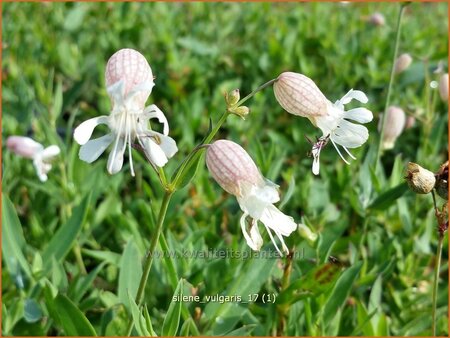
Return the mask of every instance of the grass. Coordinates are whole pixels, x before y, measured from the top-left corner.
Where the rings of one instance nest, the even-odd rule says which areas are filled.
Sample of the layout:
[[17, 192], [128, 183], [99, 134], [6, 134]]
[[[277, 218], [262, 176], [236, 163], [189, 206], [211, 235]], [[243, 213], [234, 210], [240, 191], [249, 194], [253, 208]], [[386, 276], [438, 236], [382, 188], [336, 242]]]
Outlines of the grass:
[[[394, 78], [390, 101], [416, 118], [415, 126], [402, 132], [394, 148], [381, 154], [381, 161], [375, 172], [379, 113], [384, 110], [394, 49], [398, 3], [147, 3], [3, 3], [2, 108], [2, 142], [10, 135], [29, 135], [45, 145], [58, 144], [62, 150], [45, 184], [38, 181], [30, 161], [15, 156], [3, 146], [2, 217], [2, 335], [125, 335], [130, 316], [134, 325], [133, 334], [206, 335], [430, 335], [433, 276], [438, 240], [432, 197], [407, 191], [403, 183], [406, 165], [411, 160], [434, 172], [448, 157], [448, 106], [428, 84], [439, 77], [433, 72], [441, 61], [447, 70], [448, 40], [447, 3], [412, 3], [405, 10], [398, 52], [409, 52], [415, 59], [408, 70]], [[136, 150], [135, 178], [130, 177], [128, 165], [117, 175], [106, 174], [106, 155], [90, 165], [78, 160], [78, 146], [72, 138], [73, 128], [88, 118], [109, 113], [110, 105], [104, 83], [104, 69], [108, 59], [118, 48], [135, 48], [147, 56], [157, 83], [148, 102], [156, 104], [168, 117], [172, 135], [180, 150], [164, 168], [169, 178], [183, 159], [207, 134], [210, 117], [214, 126], [225, 109], [223, 93], [239, 87], [242, 97], [286, 70], [304, 73], [313, 80], [331, 101], [337, 100], [351, 88], [363, 90], [369, 97], [368, 107], [374, 114], [368, 143], [353, 152], [357, 159], [348, 167], [330, 146], [321, 151], [321, 176], [312, 176], [307, 136], [313, 139], [321, 133], [305, 119], [286, 113], [276, 101], [270, 86], [245, 103], [252, 110], [246, 120], [230, 115], [216, 136], [240, 143], [254, 159], [264, 176], [280, 185], [282, 211], [309, 226], [320, 238], [311, 244], [295, 232], [287, 240], [287, 245], [298, 254], [291, 260], [252, 257], [238, 225], [241, 212], [235, 198], [222, 191], [209, 175], [202, 158], [195, 178], [171, 198], [158, 246], [175, 257], [155, 257], [144, 292], [144, 308], [138, 308], [133, 300], [138, 289], [144, 257], [154, 232], [164, 193], [157, 176]], [[448, 242], [445, 236], [437, 303], [437, 335], [448, 335]], [[181, 292], [185, 295], [241, 297], [241, 301], [172, 302], [172, 296]], [[377, 10], [385, 15], [387, 25], [376, 27], [366, 21]], [[265, 253], [273, 249], [267, 234], [263, 234]], [[189, 253], [211, 252], [215, 257], [189, 257]], [[245, 254], [244, 258], [230, 258], [230, 252]], [[220, 253], [229, 253], [227, 258], [218, 259]], [[445, 202], [437, 196], [439, 206]]]

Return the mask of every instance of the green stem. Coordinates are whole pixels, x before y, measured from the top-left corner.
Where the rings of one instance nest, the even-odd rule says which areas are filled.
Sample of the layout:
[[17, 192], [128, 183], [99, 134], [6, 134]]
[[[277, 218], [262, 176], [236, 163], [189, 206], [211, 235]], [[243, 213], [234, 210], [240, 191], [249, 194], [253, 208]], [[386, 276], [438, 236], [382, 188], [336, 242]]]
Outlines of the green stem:
[[436, 326], [437, 318], [436, 320], [437, 304], [437, 298], [439, 278], [441, 259], [443, 243], [444, 236], [440, 234], [439, 235], [438, 244], [436, 256], [436, 262], [434, 272], [433, 290], [432, 297], [432, 336], [436, 336]]
[[[289, 310], [289, 305], [282, 306], [277, 306], [278, 318], [277, 336], [282, 336], [285, 334], [286, 326], [286, 316]], [[291, 253], [287, 256], [282, 279], [281, 289], [280, 292], [284, 290], [289, 286], [290, 278], [292, 270], [292, 259], [294, 253]]]
[[[145, 258], [143, 272], [140, 281], [136, 297], [136, 304], [140, 307], [144, 293], [145, 288], [151, 268], [155, 251], [156, 246], [159, 240], [169, 203], [173, 193], [174, 192], [170, 190], [166, 190], [161, 206], [156, 227], [154, 234], [153, 234], [149, 249]], [[133, 326], [133, 320], [131, 316], [127, 330], [127, 336], [130, 336]]]
[[262, 90], [271, 85], [279, 79], [277, 78], [275, 78], [265, 83], [257, 88], [249, 94], [236, 103], [233, 107], [238, 107], [244, 103], [249, 99], [253, 97], [256, 93]]
[[[181, 178], [192, 166], [196, 161], [201, 154], [197, 146], [186, 158], [183, 162], [175, 177], [170, 185], [175, 191], [177, 189], [179, 182]], [[213, 129], [209, 134], [203, 141], [202, 144], [208, 144], [212, 140], [219, 130], [230, 114], [227, 110], [222, 115], [217, 123]], [[277, 77], [265, 83], [254, 90], [249, 94], [228, 109], [239, 107], [240, 106], [255, 95], [258, 92], [273, 84], [273, 83], [277, 81]]]
[[381, 154], [386, 122], [387, 111], [390, 104], [390, 100], [392, 91], [392, 86], [394, 81], [395, 73], [395, 63], [397, 59], [400, 41], [401, 31], [401, 24], [404, 11], [406, 4], [402, 4], [398, 15], [396, 32], [396, 37], [394, 51], [393, 59], [390, 77], [384, 111], [382, 118], [381, 129], [379, 137], [379, 141], [377, 147], [376, 159], [375, 166], [375, 173], [377, 170], [378, 164]]

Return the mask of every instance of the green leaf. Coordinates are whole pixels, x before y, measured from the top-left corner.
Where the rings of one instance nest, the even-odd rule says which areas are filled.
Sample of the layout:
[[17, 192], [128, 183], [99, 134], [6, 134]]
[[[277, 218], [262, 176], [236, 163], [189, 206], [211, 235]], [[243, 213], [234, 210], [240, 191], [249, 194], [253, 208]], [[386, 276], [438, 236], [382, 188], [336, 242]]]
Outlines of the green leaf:
[[331, 293], [325, 306], [323, 318], [323, 322], [327, 324], [330, 323], [338, 311], [340, 307], [344, 304], [351, 291], [352, 286], [358, 275], [360, 271], [362, 266], [362, 262], [359, 262], [354, 265], [342, 273], [342, 274], [337, 281]]
[[62, 327], [66, 335], [71, 336], [96, 336], [96, 333], [92, 325], [84, 315], [69, 298], [59, 293], [54, 300], [54, 307], [56, 311], [57, 316], [59, 317], [58, 321]]
[[53, 257], [59, 262], [63, 260], [72, 247], [72, 246], [76, 240], [77, 236], [81, 229], [85, 219], [90, 199], [90, 193], [81, 202], [77, 207], [75, 207], [71, 216], [66, 223], [59, 228], [48, 244], [43, 253], [42, 257], [44, 264], [44, 271], [48, 272], [51, 267]]
[[312, 269], [300, 278], [292, 283], [277, 296], [277, 305], [293, 304], [299, 300], [309, 297], [316, 297], [330, 289], [339, 275], [340, 267], [336, 264], [326, 263]]
[[2, 256], [9, 272], [18, 283], [18, 287], [23, 287], [23, 281], [19, 270], [19, 266], [29, 278], [31, 275], [30, 267], [22, 251], [26, 244], [25, 241], [21, 224], [15, 210], [14, 206], [7, 195], [2, 194]]
[[162, 336], [175, 336], [177, 332], [180, 320], [182, 302], [178, 300], [178, 301], [173, 299], [177, 296], [183, 296], [183, 279], [180, 279], [174, 294], [165, 318], [163, 323], [162, 332]]
[[24, 317], [25, 321], [29, 323], [33, 323], [39, 321], [42, 317], [42, 312], [40, 307], [38, 303], [33, 299], [27, 299], [25, 300], [24, 311]]
[[142, 275], [142, 271], [141, 258], [138, 250], [135, 244], [133, 239], [130, 239], [125, 248], [121, 261], [120, 265], [120, 269], [118, 289], [118, 296], [121, 302], [125, 305], [128, 310], [130, 310], [130, 305], [128, 299], [128, 292], [134, 298], [136, 296], [139, 285], [139, 282]]
[[369, 206], [368, 208], [370, 209], [379, 210], [383, 210], [387, 208], [392, 205], [394, 201], [401, 197], [407, 190], [408, 192], [408, 186], [406, 182], [400, 184], [393, 188], [392, 188], [378, 196]]
[[[225, 295], [240, 296], [243, 301], [248, 301], [248, 294], [255, 294], [259, 292], [261, 287], [271, 274], [277, 260], [272, 258], [264, 257], [264, 252], [261, 252], [261, 256], [253, 257], [247, 261], [243, 269], [238, 272], [233, 281], [223, 293]], [[213, 335], [221, 335], [231, 331], [241, 318], [246, 308], [235, 302], [225, 302], [221, 304], [217, 302], [210, 302], [205, 308], [204, 314], [207, 319], [209, 319]]]
[[134, 327], [136, 328], [138, 335], [143, 336], [156, 336], [154, 332], [149, 332], [147, 329], [147, 324], [146, 320], [142, 315], [139, 309], [139, 308], [134, 300], [134, 296], [133, 298], [129, 291], [127, 295], [129, 301]]

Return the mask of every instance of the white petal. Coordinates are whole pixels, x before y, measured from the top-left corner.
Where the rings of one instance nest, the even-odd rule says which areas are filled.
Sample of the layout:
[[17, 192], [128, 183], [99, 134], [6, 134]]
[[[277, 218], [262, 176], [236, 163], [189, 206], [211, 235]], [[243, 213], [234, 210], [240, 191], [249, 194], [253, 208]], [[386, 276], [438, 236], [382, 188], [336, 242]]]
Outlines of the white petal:
[[[250, 248], [256, 251], [259, 251], [260, 247], [258, 247], [257, 243], [255, 243], [249, 235], [246, 229], [246, 218], [248, 215], [249, 214], [245, 213], [241, 216], [240, 221], [241, 229], [245, 239], [247, 243]], [[256, 223], [254, 227], [258, 225]]]
[[79, 154], [79, 158], [87, 163], [91, 163], [95, 161], [106, 149], [112, 142], [114, 138], [112, 134], [108, 134], [96, 139], [94, 139], [89, 141], [80, 148]]
[[353, 120], [360, 123], [367, 123], [373, 120], [373, 116], [372, 112], [365, 108], [355, 108], [357, 109], [352, 109], [348, 111], [344, 112], [343, 116], [344, 118]]
[[150, 95], [152, 91], [152, 90], [155, 85], [152, 78], [152, 80], [150, 81], [145, 81], [141, 83], [134, 87], [134, 88], [128, 95], [128, 97], [131, 97], [138, 93], [143, 91], [148, 92], [148, 95]]
[[363, 103], [367, 103], [368, 102], [368, 98], [367, 97], [362, 91], [352, 89], [339, 100], [341, 104], [345, 104], [344, 105], [350, 102], [354, 99], [358, 101]]
[[9, 136], [6, 141], [8, 149], [17, 154], [24, 157], [28, 158], [32, 158], [42, 151], [45, 148], [41, 144], [28, 137], [20, 136]]
[[330, 138], [336, 143], [342, 146], [349, 148], [355, 148], [360, 146], [367, 141], [369, 136], [367, 128], [361, 125], [356, 124], [349, 122], [343, 119], [339, 124], [339, 128], [336, 128]]
[[37, 174], [39, 179], [43, 182], [47, 181], [48, 177], [47, 176], [48, 171], [51, 169], [51, 165], [43, 162], [41, 156], [36, 156], [33, 161], [36, 171]]
[[151, 137], [140, 137], [140, 141], [141, 140], [143, 145], [144, 151], [148, 159], [155, 165], [159, 167], [163, 167], [168, 161], [168, 160], [162, 148], [157, 144], [153, 141]]
[[102, 116], [98, 117], [92, 118], [82, 123], [75, 129], [74, 134], [74, 138], [77, 143], [81, 145], [85, 144], [90, 138], [92, 135], [93, 131], [97, 125], [102, 124], [108, 124], [108, 116]]
[[275, 206], [271, 205], [264, 210], [263, 216], [259, 220], [265, 224], [268, 227], [272, 229], [276, 232], [278, 232], [284, 236], [289, 236], [297, 228], [297, 224], [294, 221], [292, 217], [286, 215], [279, 210]]
[[254, 245], [257, 249], [254, 250], [259, 251], [263, 244], [263, 240], [259, 231], [257, 221], [253, 219], [252, 222], [252, 226], [250, 230], [250, 236], [254, 244]]
[[[241, 208], [244, 212], [249, 214], [252, 218], [256, 219], [260, 219], [265, 209], [268, 205], [272, 205], [271, 198], [271, 194], [275, 194], [269, 190], [275, 188], [271, 188], [267, 187], [268, 192], [263, 188], [258, 187], [253, 184], [243, 181], [245, 182], [239, 182], [239, 186], [241, 193], [242, 197], [237, 197], [238, 202]], [[278, 192], [275, 193], [278, 194]]]
[[120, 171], [123, 165], [123, 160], [125, 148], [123, 138], [120, 137], [118, 140], [117, 147], [115, 147], [111, 153], [110, 153], [107, 164], [107, 169], [110, 174], [115, 174]]
[[124, 89], [125, 89], [123, 80], [120, 80], [111, 85], [107, 88], [108, 95], [110, 96], [113, 101], [113, 105], [117, 105], [122, 106], [124, 105], [125, 98], [124, 97]]
[[320, 166], [320, 154], [322, 147], [320, 146], [316, 147], [313, 147], [312, 152], [313, 160], [312, 171], [314, 175], [318, 175], [319, 174]]
[[56, 145], [51, 145], [43, 150], [41, 155], [44, 161], [52, 158], [56, 156], [60, 153], [60, 148]]
[[163, 134], [168, 136], [169, 132], [169, 125], [167, 119], [164, 114], [156, 105], [153, 104], [145, 108], [144, 113], [145, 114], [146, 114], [149, 119], [157, 118], [159, 122], [163, 124]]
[[165, 154], [167, 158], [171, 158], [178, 150], [175, 140], [174, 140], [170, 137], [157, 132], [152, 131], [148, 131], [146, 134], [154, 139], [157, 144], [159, 144], [159, 145]]

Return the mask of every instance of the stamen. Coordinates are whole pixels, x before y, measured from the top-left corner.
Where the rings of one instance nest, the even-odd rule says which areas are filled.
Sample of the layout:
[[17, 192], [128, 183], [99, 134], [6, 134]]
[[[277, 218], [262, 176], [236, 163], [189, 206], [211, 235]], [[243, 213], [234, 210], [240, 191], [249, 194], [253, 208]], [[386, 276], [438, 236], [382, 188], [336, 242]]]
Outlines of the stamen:
[[289, 252], [289, 250], [284, 241], [282, 236], [279, 232], [275, 231], [274, 231], [277, 236], [282, 244], [282, 247], [284, 251], [288, 254]]
[[117, 153], [117, 149], [120, 137], [121, 137], [121, 133], [124, 115], [127, 113], [125, 113], [121, 115], [119, 124], [119, 128], [116, 130], [117, 134], [113, 151], [111, 161], [109, 164], [108, 171], [111, 172], [112, 170], [112, 166], [115, 161], [115, 160]]
[[343, 148], [347, 153], [353, 160], [356, 160], [356, 157], [353, 156], [346, 147], [343, 146]]
[[331, 141], [339, 155], [344, 162], [348, 165], [350, 165], [350, 164], [342, 155], [340, 151], [335, 143], [332, 139], [331, 137], [330, 139]]
[[280, 255], [282, 258], [283, 254], [279, 249], [274, 239], [268, 226], [264, 225], [269, 235], [269, 236], [277, 251]]
[[133, 164], [132, 154], [132, 150], [131, 131], [131, 126], [132, 124], [130, 120], [130, 125], [129, 123], [127, 127], [128, 143], [129, 160], [130, 166], [130, 171], [132, 176], [134, 177], [135, 175]]

